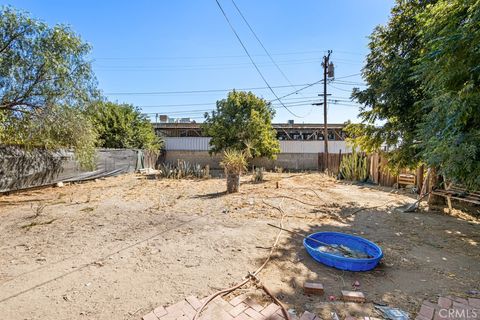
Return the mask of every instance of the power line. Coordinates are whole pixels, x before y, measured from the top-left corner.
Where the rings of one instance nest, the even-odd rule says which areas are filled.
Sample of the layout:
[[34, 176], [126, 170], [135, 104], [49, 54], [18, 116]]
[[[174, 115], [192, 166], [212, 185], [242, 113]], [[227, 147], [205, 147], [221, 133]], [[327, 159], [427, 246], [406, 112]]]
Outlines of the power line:
[[354, 74], [353, 74], [345, 76], [340, 77], [336, 77], [335, 80], [343, 79], [353, 77], [360, 75], [362, 74], [360, 73], [356, 73]]
[[257, 41], [263, 49], [266, 54], [286, 81], [296, 90], [298, 90], [297, 89], [275, 61], [272, 56], [268, 51], [256, 33], [239, 8], [234, 0], [231, 0], [234, 6], [247, 26], [254, 36]]
[[289, 113], [296, 117], [301, 118], [301, 116], [299, 116], [290, 110], [289, 111], [288, 107], [284, 106], [282, 102], [270, 85], [256, 64], [240, 37], [233, 26], [229, 19], [218, 0], [215, 0], [216, 3], [226, 20], [230, 27], [234, 33], [238, 41], [239, 41], [245, 52], [248, 56], [250, 60], [261, 77], [265, 83], [277, 100], [281, 103]]
[[304, 87], [294, 91], [290, 93], [280, 97], [281, 98], [276, 97], [278, 98], [268, 101], [271, 102], [276, 101], [292, 95], [300, 92], [319, 83], [323, 82], [323, 78], [322, 80], [319, 80], [311, 84], [307, 85]]
[[[197, 90], [175, 91], [161, 91], [139, 92], [116, 92], [104, 93], [107, 95], [157, 95], [180, 94], [186, 94], [207, 93], [228, 92], [234, 89], [208, 89], [204, 90]], [[273, 88], [287, 88], [292, 86], [286, 85], [282, 85], [280, 86], [254, 87], [238, 88], [234, 90], [263, 90]], [[307, 88], [322, 81], [322, 80], [319, 81], [312, 84], [300, 84], [296, 86], [306, 86], [300, 90], [302, 90]]]
[[354, 85], [361, 86], [366, 86], [366, 84], [364, 83], [350, 81], [334, 80], [333, 83], [340, 85], [345, 85], [356, 86]]
[[[143, 108], [162, 108], [179, 107], [202, 106], [208, 106], [215, 105], [217, 101], [209, 101], [211, 102], [192, 103], [170, 104], [147, 105], [136, 105], [136, 107]], [[294, 97], [283, 99], [283, 101], [288, 100], [292, 102], [286, 103], [289, 105], [293, 103], [296, 103], [304, 101], [314, 101], [312, 100], [304, 100], [307, 99], [318, 99], [318, 95], [314, 94], [316, 95], [310, 96]], [[339, 99], [347, 99], [344, 101], [351, 101], [350, 97], [336, 96], [330, 96], [330, 98], [338, 100]], [[301, 100], [299, 101], [291, 101], [293, 100]]]
[[[101, 57], [94, 59], [97, 60], [113, 61], [120, 60], [192, 60], [205, 59], [242, 58], [246, 58], [246, 55], [218, 55], [216, 56], [168, 56], [160, 57], [162, 56], [139, 57]], [[327, 50], [319, 49], [317, 50], [299, 51], [270, 53], [271, 55], [278, 56], [301, 55], [308, 54], [314, 54], [323, 53]], [[335, 50], [336, 53], [341, 53], [349, 55], [365, 56], [364, 53], [357, 52], [343, 51]], [[267, 56], [264, 54], [253, 54], [252, 56], [260, 57], [263, 56]], [[355, 60], [347, 60], [353, 62], [360, 62]]]
[[[198, 115], [210, 112], [213, 110], [211, 109], [197, 109], [193, 110], [188, 110], [178, 111], [164, 112], [168, 115], [179, 116]], [[328, 99], [328, 102], [335, 105], [342, 106], [358, 108], [362, 106], [359, 104], [349, 104], [348, 101], [336, 99]], [[312, 102], [317, 100], [308, 100], [297, 103], [288, 104], [289, 108], [296, 107], [303, 107], [312, 106], [311, 101]], [[161, 112], [141, 112], [144, 114], [151, 115], [155, 115]], [[278, 109], [284, 107], [280, 105], [276, 105], [271, 108]]]
[[[232, 90], [232, 88], [228, 89], [216, 89], [196, 90], [174, 91], [161, 91], [139, 92], [116, 92], [104, 93], [107, 95], [163, 95], [186, 94], [207, 93], [228, 92]], [[294, 84], [295, 87], [304, 86], [299, 89], [278, 98], [269, 101], [271, 102], [288, 97], [322, 82], [324, 81], [322, 79], [315, 82], [308, 84]], [[292, 87], [289, 85], [278, 85], [280, 86], [260, 87], [253, 87], [237, 88], [234, 90], [266, 90], [272, 88], [285, 88]], [[362, 73], [358, 73], [335, 78], [335, 81], [342, 79], [353, 77], [360, 75]], [[349, 92], [349, 90], [343, 90]]]
[[[192, 109], [188, 110], [170, 111], [168, 111], [163, 113], [172, 114], [194, 114], [199, 113], [210, 112], [214, 110], [212, 109]], [[304, 101], [296, 102], [289, 104], [286, 105], [290, 107], [307, 106], [311, 106], [311, 102], [315, 101], [317, 100], [306, 100]], [[284, 106], [280, 105], [275, 105], [271, 107], [275, 109], [281, 108]], [[163, 112], [149, 112], [145, 114], [158, 114]]]
[[[184, 69], [186, 70], [209, 69], [218, 69], [249, 66], [252, 64], [250, 62], [243, 62], [241, 63], [228, 63], [206, 64], [184, 65], [152, 65], [148, 64], [134, 65], [109, 65], [97, 64], [95, 65], [97, 69], [112, 70], [134, 70], [138, 69], [169, 70], [180, 70]], [[280, 64], [287, 65], [292, 65], [310, 63], [316, 63], [321, 60], [317, 58], [308, 58], [310, 59], [305, 59], [283, 60], [279, 61]], [[267, 66], [275, 65], [275, 63], [266, 61], [263, 63], [258, 63], [258, 65]]]
[[330, 83], [328, 83], [329, 86], [338, 90], [346, 92], [350, 92], [351, 94], [352, 90], [350, 90], [339, 88], [335, 86]]
[[[198, 103], [191, 103], [173, 104], [169, 104], [149, 105], [137, 105], [137, 107], [144, 108], [167, 108], [180, 107], [201, 106], [208, 106], [215, 105], [217, 101], [210, 101], [212, 102]], [[318, 97], [314, 96], [309, 96], [307, 97], [303, 97], [291, 98], [288, 100], [308, 99], [315, 99]], [[296, 103], [301, 101], [292, 101], [292, 103]]]

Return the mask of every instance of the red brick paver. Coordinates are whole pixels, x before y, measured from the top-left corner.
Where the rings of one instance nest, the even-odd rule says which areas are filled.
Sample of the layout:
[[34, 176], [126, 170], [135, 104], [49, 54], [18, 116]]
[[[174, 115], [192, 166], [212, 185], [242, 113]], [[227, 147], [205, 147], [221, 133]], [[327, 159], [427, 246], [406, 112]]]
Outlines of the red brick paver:
[[[472, 313], [472, 310], [478, 310], [480, 307], [480, 299], [474, 298], [470, 298], [466, 299], [457, 297], [448, 296], [446, 297], [439, 297], [437, 304], [432, 303], [428, 301], [424, 301], [415, 319], [416, 320], [446, 320], [459, 319], [457, 314], [462, 314], [461, 311], [466, 312], [463, 314], [468, 314], [467, 311]], [[454, 316], [448, 316], [451, 312]], [[460, 313], [453, 313], [456, 311], [460, 311]]]
[[[234, 298], [228, 302], [222, 298], [216, 298], [204, 309], [199, 319], [202, 320], [285, 320], [280, 308], [277, 304], [272, 303], [264, 307], [254, 300], [245, 295], [241, 295]], [[196, 312], [206, 299], [199, 299], [193, 296], [190, 296], [168, 307], [159, 306], [151, 312], [142, 317], [143, 320], [192, 320]], [[302, 320], [318, 320], [321, 319], [314, 314], [307, 311], [299, 318]], [[292, 320], [299, 319], [295, 316], [291, 316]]]

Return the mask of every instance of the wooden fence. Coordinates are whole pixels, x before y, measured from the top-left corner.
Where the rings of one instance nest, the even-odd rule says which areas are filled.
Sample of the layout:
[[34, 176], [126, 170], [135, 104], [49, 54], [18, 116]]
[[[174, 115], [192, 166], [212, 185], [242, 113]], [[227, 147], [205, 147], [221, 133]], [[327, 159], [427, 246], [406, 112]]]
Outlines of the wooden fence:
[[[398, 181], [398, 175], [391, 174], [387, 169], [387, 159], [380, 154], [376, 153], [368, 156], [369, 177], [368, 179], [374, 183], [382, 186], [393, 187]], [[328, 171], [334, 175], [338, 175], [341, 161], [346, 154], [341, 152], [337, 153], [328, 153]], [[413, 171], [406, 169], [400, 170], [400, 174], [414, 174], [417, 178], [417, 188], [421, 188], [423, 174], [423, 170], [419, 168], [417, 171]], [[318, 167], [320, 171], [325, 171], [325, 160], [324, 153], [318, 153]]]
[[[339, 171], [340, 164], [342, 159], [345, 154], [340, 152], [338, 153], [329, 153], [328, 156], [328, 171], [334, 175], [338, 175]], [[318, 167], [320, 171], [325, 171], [326, 167], [325, 162], [325, 157], [324, 153], [318, 153]]]

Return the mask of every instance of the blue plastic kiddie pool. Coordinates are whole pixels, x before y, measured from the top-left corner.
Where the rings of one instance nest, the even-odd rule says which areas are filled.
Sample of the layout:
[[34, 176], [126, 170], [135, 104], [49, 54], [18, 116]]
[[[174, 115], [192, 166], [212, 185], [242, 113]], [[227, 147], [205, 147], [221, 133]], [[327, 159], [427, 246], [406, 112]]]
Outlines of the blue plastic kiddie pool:
[[[304, 239], [303, 243], [308, 253], [317, 261], [328, 266], [343, 270], [354, 271], [367, 271], [375, 268], [383, 256], [382, 250], [379, 246], [372, 242], [363, 238], [357, 236], [335, 232], [318, 232], [311, 235]], [[318, 247], [322, 247], [322, 244], [312, 240], [312, 238], [330, 245], [341, 245], [350, 249], [366, 254], [370, 258], [355, 258], [342, 256], [320, 251]]]

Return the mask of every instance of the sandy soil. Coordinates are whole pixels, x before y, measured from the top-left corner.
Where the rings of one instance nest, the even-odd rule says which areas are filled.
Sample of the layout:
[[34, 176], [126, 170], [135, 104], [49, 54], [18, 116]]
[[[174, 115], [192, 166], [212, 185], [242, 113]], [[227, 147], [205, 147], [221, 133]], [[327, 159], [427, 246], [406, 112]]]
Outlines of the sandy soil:
[[[353, 281], [359, 281], [362, 290], [370, 301], [383, 302], [414, 312], [422, 300], [450, 294], [465, 296], [470, 290], [480, 290], [480, 237], [478, 220], [463, 216], [449, 216], [442, 213], [399, 213], [394, 207], [413, 201], [411, 196], [374, 187], [338, 183], [321, 174], [269, 174], [265, 183], [253, 184], [248, 176], [243, 178], [240, 194], [225, 195], [225, 180], [153, 180], [131, 174], [88, 183], [29, 191], [0, 197], [0, 319], [138, 319], [156, 306], [170, 304], [189, 295], [204, 297], [220, 289], [234, 284], [261, 264], [274, 240], [278, 230], [267, 226], [267, 222], [279, 224], [280, 212], [270, 206], [281, 206], [287, 215], [284, 221], [285, 226], [306, 234], [321, 230], [341, 231], [363, 236], [377, 243], [383, 248], [385, 257], [379, 267], [370, 272], [359, 273], [345, 272], [326, 267], [313, 261], [302, 246], [301, 237], [284, 232], [272, 260], [259, 276], [287, 306], [300, 312], [306, 309], [323, 313], [332, 308], [344, 315], [347, 305], [325, 303], [328, 294], [339, 295], [342, 289], [351, 289]], [[302, 283], [306, 280], [319, 280], [324, 284], [327, 296], [311, 297], [302, 294]], [[350, 313], [361, 315], [369, 311], [355, 306], [348, 306]], [[252, 285], [242, 290], [260, 294]], [[371, 208], [352, 214], [360, 208]]]

